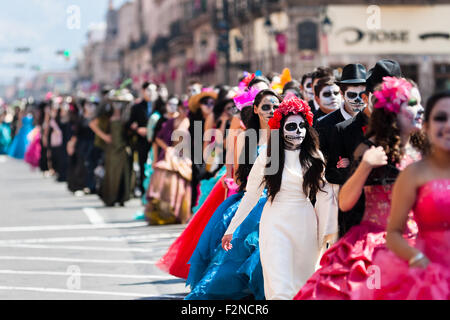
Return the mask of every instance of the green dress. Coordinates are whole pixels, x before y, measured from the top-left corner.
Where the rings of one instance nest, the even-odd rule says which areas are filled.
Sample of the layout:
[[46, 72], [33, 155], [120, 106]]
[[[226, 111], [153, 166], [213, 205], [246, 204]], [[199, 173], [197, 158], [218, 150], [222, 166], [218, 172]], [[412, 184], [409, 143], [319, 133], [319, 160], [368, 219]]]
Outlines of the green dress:
[[129, 156], [127, 150], [127, 146], [123, 131], [124, 130], [123, 123], [119, 120], [111, 121], [109, 125], [109, 132], [112, 139], [112, 143], [105, 146], [105, 175], [102, 182], [101, 193], [101, 197], [106, 206], [113, 206], [117, 203], [122, 204], [130, 199], [130, 191], [131, 173]]

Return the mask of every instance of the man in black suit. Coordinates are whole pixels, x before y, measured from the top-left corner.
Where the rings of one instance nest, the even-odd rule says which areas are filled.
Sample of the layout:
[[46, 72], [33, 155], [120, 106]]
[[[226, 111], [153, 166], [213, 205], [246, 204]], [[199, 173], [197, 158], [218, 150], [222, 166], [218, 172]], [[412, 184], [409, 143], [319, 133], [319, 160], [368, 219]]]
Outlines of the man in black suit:
[[[402, 77], [400, 66], [396, 61], [384, 59], [377, 62], [375, 66], [367, 72], [366, 89], [367, 94], [365, 97], [367, 104], [366, 108], [355, 116], [334, 126], [331, 136], [329, 155], [329, 161], [326, 172], [326, 180], [343, 185], [351, 175], [350, 168], [353, 161], [353, 154], [359, 144], [363, 142], [365, 133], [369, 120], [372, 111], [372, 107], [370, 103], [371, 97], [375, 87], [382, 82], [383, 77], [387, 76]], [[352, 226], [357, 225], [361, 222], [364, 212], [364, 192], [358, 202], [352, 210], [348, 212], [339, 212], [339, 236], [342, 237]], [[339, 159], [348, 159], [350, 165], [346, 167], [338, 164]]]
[[[324, 155], [327, 162], [330, 162], [329, 151], [333, 127], [339, 123], [352, 118], [366, 106], [365, 100], [366, 82], [366, 70], [364, 66], [360, 64], [350, 64], [344, 67], [341, 80], [337, 82], [344, 100], [343, 105], [338, 109], [318, 119], [315, 127], [319, 134], [320, 146], [321, 150]], [[334, 159], [333, 163], [337, 162], [340, 167], [341, 159]], [[332, 179], [334, 181], [329, 181], [330, 183], [339, 184]]]
[[147, 160], [150, 144], [147, 140], [147, 126], [148, 120], [152, 112], [152, 102], [156, 100], [157, 93], [156, 92], [157, 88], [155, 84], [146, 82], [142, 85], [141, 94], [141, 101], [132, 106], [129, 120], [128, 120], [126, 125], [130, 138], [130, 143], [133, 151], [138, 151], [139, 167], [139, 180], [138, 185], [142, 195], [145, 191], [143, 184], [145, 177], [145, 164]]

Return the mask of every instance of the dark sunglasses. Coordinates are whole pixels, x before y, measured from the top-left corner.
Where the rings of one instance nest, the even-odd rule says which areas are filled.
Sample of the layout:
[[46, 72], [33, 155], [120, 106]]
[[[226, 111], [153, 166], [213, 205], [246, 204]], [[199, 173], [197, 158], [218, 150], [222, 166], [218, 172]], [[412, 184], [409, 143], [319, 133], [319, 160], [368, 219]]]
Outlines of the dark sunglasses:
[[346, 94], [347, 98], [351, 99], [355, 99], [359, 96], [360, 99], [363, 99], [363, 95], [367, 94], [366, 93], [365, 91], [359, 93], [359, 94], [355, 92], [349, 91], [347, 91]]
[[285, 125], [285, 130], [290, 132], [295, 131], [298, 129], [303, 129], [307, 127], [307, 126], [306, 122], [302, 122], [298, 124], [294, 122], [292, 122]]
[[261, 110], [264, 111], [270, 111], [273, 107], [273, 111], [274, 110], [278, 109], [278, 105], [265, 104], [261, 106]]
[[338, 91], [333, 91], [335, 92], [327, 91], [323, 93], [323, 97], [327, 97], [325, 98], [331, 97], [332, 93], [335, 96], [337, 96], [341, 93]]

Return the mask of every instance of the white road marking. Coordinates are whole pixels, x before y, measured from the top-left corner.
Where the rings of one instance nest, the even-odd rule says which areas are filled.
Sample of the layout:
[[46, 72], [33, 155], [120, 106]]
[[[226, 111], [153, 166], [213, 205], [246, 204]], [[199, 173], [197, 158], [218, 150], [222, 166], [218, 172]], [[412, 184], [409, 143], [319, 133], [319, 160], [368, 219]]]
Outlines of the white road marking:
[[103, 295], [122, 296], [126, 297], [147, 298], [178, 298], [182, 299], [184, 296], [174, 295], [147, 295], [139, 293], [128, 293], [99, 291], [77, 290], [73, 290], [53, 288], [26, 287], [2, 286], [0, 286], [0, 290], [15, 291], [30, 291], [52, 293], [64, 293], [77, 294], [81, 294], [88, 295], [86, 294], [97, 295]]
[[[89, 273], [83, 273], [83, 272], [78, 275], [81, 277], [97, 277], [116, 278], [120, 278], [143, 279], [152, 279], [171, 280], [178, 278], [170, 276], [148, 275], [137, 275], [115, 274]], [[71, 274], [67, 272], [57, 272], [35, 271], [29, 271], [7, 270], [0, 270], [0, 274], [9, 274], [26, 275], [61, 276], [70, 276]]]
[[38, 261], [46, 261], [61, 262], [92, 263], [106, 263], [111, 264], [109, 263], [126, 264], [147, 264], [154, 265], [157, 261], [139, 260], [112, 260], [90, 259], [80, 259], [68, 258], [46, 257], [31, 257], [9, 256], [0, 256], [0, 260], [15, 260]]
[[105, 222], [102, 216], [93, 208], [83, 208], [82, 210], [86, 215], [91, 223], [94, 225], [101, 225], [105, 224]]
[[93, 224], [95, 225], [90, 224], [82, 225], [63, 225], [41, 226], [31, 226], [9, 227], [1, 227], [0, 232], [25, 232], [48, 231], [53, 231], [76, 230], [84, 230], [107, 229], [113, 229], [132, 228], [148, 226], [148, 223], [144, 222], [133, 222], [131, 223], [123, 223]]
[[1, 156], [0, 157], [0, 163], [4, 163], [7, 162], [7, 157], [3, 155]]
[[84, 237], [86, 236], [76, 237], [59, 237], [45, 238], [23, 239], [4, 240], [0, 240], [0, 246], [8, 244], [22, 244], [45, 243], [52, 243], [75, 242], [96, 242], [94, 241], [103, 242], [101, 241], [110, 242], [119, 242], [131, 240], [145, 240], [149, 241], [153, 240], [153, 242], [159, 242], [160, 239], [167, 239], [169, 240], [177, 237], [181, 234], [179, 233], [163, 233], [150, 235], [128, 236], [116, 236], [106, 237], [92, 236]]
[[45, 245], [21, 244], [13, 245], [0, 245], [0, 247], [22, 248], [41, 249], [67, 250], [88, 251], [99, 251], [122, 252], [135, 252], [148, 253], [163, 250], [163, 249], [156, 250], [152, 248], [145, 249], [143, 248], [125, 248], [103, 247], [77, 246], [51, 246]]

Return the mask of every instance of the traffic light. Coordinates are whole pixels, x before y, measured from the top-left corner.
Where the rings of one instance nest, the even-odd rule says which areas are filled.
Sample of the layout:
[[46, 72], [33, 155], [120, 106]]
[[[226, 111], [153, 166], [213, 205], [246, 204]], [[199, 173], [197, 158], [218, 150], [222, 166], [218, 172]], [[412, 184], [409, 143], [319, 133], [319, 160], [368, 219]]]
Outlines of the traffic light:
[[70, 50], [66, 49], [64, 50], [60, 50], [56, 51], [56, 55], [60, 55], [64, 57], [66, 60], [70, 60], [71, 54]]

